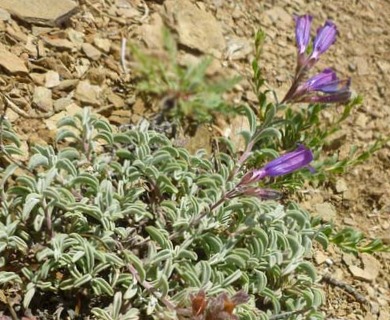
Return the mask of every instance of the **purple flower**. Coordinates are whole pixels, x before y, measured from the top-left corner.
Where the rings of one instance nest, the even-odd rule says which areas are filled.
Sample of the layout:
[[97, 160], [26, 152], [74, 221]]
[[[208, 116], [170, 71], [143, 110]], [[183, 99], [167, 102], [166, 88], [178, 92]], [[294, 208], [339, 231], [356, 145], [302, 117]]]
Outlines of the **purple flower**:
[[[310, 78], [302, 84], [297, 87], [293, 93], [290, 93], [290, 96], [284, 101], [303, 102], [344, 102], [349, 100], [351, 94], [349, 89], [350, 85], [350, 79], [339, 80], [335, 72], [330, 68], [326, 68], [320, 73]], [[316, 92], [321, 92], [327, 95], [312, 95]]]
[[298, 48], [298, 52], [300, 55], [305, 53], [310, 41], [310, 30], [311, 28], [312, 16], [307, 14], [306, 15], [300, 16], [296, 16], [295, 18], [296, 26], [295, 30], [296, 40]]
[[262, 168], [257, 170], [254, 170], [245, 174], [241, 181], [238, 185], [249, 184], [258, 181], [266, 177], [274, 177], [282, 175], [288, 174], [304, 167], [307, 167], [313, 159], [313, 155], [310, 149], [306, 148], [304, 145], [300, 145], [296, 150], [287, 153], [271, 161]]
[[321, 27], [317, 30], [317, 34], [314, 40], [313, 46], [313, 50], [310, 57], [311, 59], [318, 60], [320, 55], [326, 51], [336, 40], [337, 30], [336, 26], [333, 22], [328, 20], [323, 27]]

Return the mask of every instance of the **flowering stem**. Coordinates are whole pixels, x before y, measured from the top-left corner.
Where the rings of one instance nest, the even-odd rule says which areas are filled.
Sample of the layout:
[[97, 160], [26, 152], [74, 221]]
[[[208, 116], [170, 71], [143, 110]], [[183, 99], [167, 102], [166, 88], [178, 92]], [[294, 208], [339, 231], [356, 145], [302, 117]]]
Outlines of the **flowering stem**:
[[251, 152], [254, 145], [254, 139], [250, 140], [246, 148], [246, 149], [239, 159], [236, 166], [235, 167], [232, 171], [229, 176], [228, 181], [232, 180], [244, 163], [248, 158], [250, 156], [250, 152]]

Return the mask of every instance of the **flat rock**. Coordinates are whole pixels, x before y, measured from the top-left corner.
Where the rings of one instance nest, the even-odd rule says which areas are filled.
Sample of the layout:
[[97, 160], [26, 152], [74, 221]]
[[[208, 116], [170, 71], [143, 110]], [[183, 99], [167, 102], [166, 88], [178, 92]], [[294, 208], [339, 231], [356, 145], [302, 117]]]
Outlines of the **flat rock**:
[[379, 270], [380, 271], [382, 267], [380, 262], [373, 256], [369, 254], [365, 253], [362, 253], [361, 257], [364, 267], [364, 269], [369, 271], [373, 279], [376, 279], [379, 274]]
[[11, 16], [9, 12], [6, 10], [0, 8], [0, 21], [6, 21], [10, 20]]
[[48, 36], [44, 36], [43, 39], [45, 43], [46, 44], [51, 47], [62, 50], [67, 50], [71, 51], [75, 49], [76, 47], [72, 42], [66, 39], [58, 38]]
[[292, 15], [287, 12], [284, 8], [276, 6], [273, 6], [272, 8], [264, 12], [264, 16], [262, 18], [265, 16], [274, 24], [278, 26], [278, 28], [285, 29], [288, 27], [293, 25], [293, 20]]
[[333, 205], [331, 203], [325, 202], [324, 203], [316, 204], [315, 206], [316, 214], [320, 216], [324, 221], [330, 221], [335, 219], [337, 214], [335, 209]]
[[346, 181], [343, 179], [341, 178], [336, 181], [335, 188], [337, 193], [343, 193], [347, 191], [348, 189], [348, 187]]
[[107, 53], [110, 51], [111, 45], [111, 41], [108, 39], [101, 38], [99, 37], [95, 37], [93, 41], [95, 46], [104, 52]]
[[112, 103], [115, 108], [115, 109], [119, 109], [124, 107], [125, 105], [125, 101], [119, 96], [110, 90], [110, 92], [106, 93], [107, 99], [110, 103]]
[[224, 51], [226, 45], [221, 26], [212, 14], [203, 10], [188, 0], [169, 0], [164, 2], [165, 10], [173, 23], [179, 37], [179, 43], [192, 49], [218, 56]]
[[357, 279], [370, 282], [374, 281], [377, 278], [382, 267], [380, 262], [371, 255], [364, 253], [361, 256], [361, 258], [363, 263], [364, 269], [353, 265], [348, 266], [349, 269], [353, 276]]
[[0, 45], [0, 66], [8, 72], [8, 73], [13, 74], [27, 74], [28, 70], [23, 60], [14, 54], [8, 51], [4, 46]]
[[368, 270], [363, 269], [359, 267], [353, 265], [348, 267], [350, 271], [354, 278], [365, 281], [373, 281], [374, 279], [371, 275], [370, 271]]
[[11, 14], [28, 23], [41, 25], [54, 26], [60, 25], [72, 16], [76, 12], [78, 7], [76, 3], [70, 0], [52, 1], [54, 0], [0, 0], [0, 8], [4, 9], [11, 13]]
[[53, 105], [52, 94], [51, 90], [48, 89], [44, 87], [38, 86], [40, 87], [35, 87], [33, 95], [33, 103], [36, 107], [42, 111], [47, 112], [52, 111], [53, 109]]
[[164, 25], [163, 21], [161, 17], [158, 13], [152, 13], [147, 23], [143, 24], [138, 27], [138, 32], [142, 40], [148, 48], [162, 50], [164, 46], [163, 41], [163, 36], [162, 32]]
[[252, 51], [252, 46], [251, 42], [247, 39], [234, 36], [229, 39], [227, 43], [227, 52], [226, 54], [228, 59], [233, 60], [239, 60], [244, 58], [249, 55]]
[[79, 50], [84, 42], [84, 33], [77, 31], [71, 28], [68, 31], [68, 37], [71, 42], [72, 42]]
[[91, 85], [89, 81], [85, 80], [86, 81], [80, 81], [77, 86], [75, 93], [75, 98], [84, 104], [92, 106], [99, 106], [100, 104], [100, 99], [102, 92], [101, 86]]
[[52, 88], [57, 86], [61, 83], [59, 73], [52, 70], [49, 70], [45, 75], [45, 87], [48, 88]]
[[324, 252], [318, 251], [314, 254], [314, 258], [317, 265], [320, 265], [326, 262], [328, 258], [328, 256], [323, 253]]
[[83, 43], [82, 46], [82, 48], [87, 57], [91, 59], [96, 61], [97, 60], [101, 57], [101, 52], [91, 44], [87, 43]]

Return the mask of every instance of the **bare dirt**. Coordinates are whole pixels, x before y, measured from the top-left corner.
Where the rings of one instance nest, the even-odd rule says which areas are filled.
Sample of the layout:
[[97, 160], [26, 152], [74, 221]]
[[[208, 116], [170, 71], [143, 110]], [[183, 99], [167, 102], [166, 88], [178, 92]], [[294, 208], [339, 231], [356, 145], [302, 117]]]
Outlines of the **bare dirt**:
[[[352, 144], [365, 149], [377, 139], [390, 136], [390, 33], [390, 2], [378, 0], [364, 1], [346, 1], [222, 0], [193, 1], [187, 0], [81, 0], [77, 3], [52, 1], [52, 10], [36, 5], [33, 12], [18, 11], [18, 6], [23, 7], [24, 1], [14, 0], [10, 8], [5, 0], [0, 1], [0, 21], [0, 87], [7, 116], [23, 139], [25, 149], [35, 143], [51, 143], [54, 136], [55, 123], [63, 116], [76, 113], [84, 106], [93, 106], [95, 110], [117, 125], [137, 122], [140, 118], [158, 112], [158, 103], [146, 105], [135, 95], [132, 80], [132, 59], [127, 48], [128, 42], [140, 45], [158, 57], [162, 49], [161, 28], [164, 23], [176, 34], [180, 44], [180, 58], [182, 63], [197, 61], [202, 54], [211, 54], [216, 58], [211, 73], [229, 75], [237, 73], [250, 78], [254, 34], [260, 26], [268, 33], [261, 62], [269, 86], [275, 89], [280, 98], [288, 89], [295, 66], [296, 56], [293, 14], [311, 13], [314, 17], [314, 24], [317, 28], [327, 19], [333, 19], [339, 30], [338, 40], [320, 60], [317, 68], [333, 67], [341, 77], [352, 77], [352, 90], [364, 96], [364, 102], [352, 115], [333, 139], [341, 146], [339, 150], [328, 150], [329, 154], [338, 152], [344, 157]], [[304, 190], [304, 204], [309, 212], [332, 216], [338, 226], [351, 226], [362, 231], [371, 238], [380, 237], [385, 243], [390, 244], [390, 144], [388, 143], [365, 163], [352, 168], [346, 175], [337, 177], [326, 187]], [[331, 274], [332, 278], [321, 281], [327, 296], [327, 302], [323, 308], [329, 319], [390, 319], [390, 254], [379, 254], [372, 257], [364, 254], [354, 257], [332, 247], [327, 253], [319, 252], [313, 256], [323, 274]], [[234, 102], [252, 99], [249, 83], [245, 80], [234, 89]], [[335, 108], [325, 111], [328, 118], [341, 110]], [[202, 147], [207, 147], [207, 140], [200, 143]]]

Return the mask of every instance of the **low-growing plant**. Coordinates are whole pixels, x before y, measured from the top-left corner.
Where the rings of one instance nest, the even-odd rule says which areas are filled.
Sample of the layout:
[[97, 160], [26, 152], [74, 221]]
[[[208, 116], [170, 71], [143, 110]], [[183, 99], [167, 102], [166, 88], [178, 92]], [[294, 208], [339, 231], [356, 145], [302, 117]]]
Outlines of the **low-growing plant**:
[[[266, 319], [275, 314], [286, 312], [309, 315], [313, 318], [321, 318], [317, 310], [323, 299], [321, 291], [314, 286], [316, 279], [314, 267], [305, 258], [315, 237], [327, 241], [319, 229], [311, 227], [309, 214], [293, 205], [285, 207], [275, 201], [260, 201], [275, 194], [251, 185], [253, 181], [295, 170], [311, 161], [310, 157], [304, 162], [275, 173], [276, 166], [284, 163], [287, 155], [263, 168], [263, 172], [237, 173], [235, 160], [223, 152], [211, 160], [203, 151], [191, 156], [184, 148], [174, 147], [164, 135], [148, 130], [146, 123], [125, 132], [116, 132], [108, 123], [92, 116], [86, 108], [81, 116], [63, 118], [59, 123], [58, 146], [34, 146], [25, 172], [12, 162], [1, 173], [0, 243], [1, 259], [0, 283], [4, 292], [12, 288], [23, 297], [23, 309], [39, 310], [58, 308], [55, 314], [93, 314], [100, 319], [170, 318], [192, 316], [190, 295], [204, 289], [210, 297], [226, 292], [233, 294], [242, 289], [250, 295], [250, 301], [237, 308], [241, 319]], [[7, 125], [3, 131], [9, 143], [5, 146], [8, 151], [18, 143], [18, 138]], [[235, 304], [221, 311], [232, 315]]]
[[234, 115], [236, 110], [222, 95], [232, 89], [234, 85], [239, 82], [240, 77], [235, 77], [228, 79], [212, 80], [206, 75], [212, 61], [212, 57], [204, 57], [200, 59], [199, 63], [189, 66], [184, 66], [178, 62], [177, 44], [172, 34], [164, 28], [163, 37], [165, 51], [159, 54], [163, 56], [155, 56], [147, 53], [134, 46], [130, 47], [135, 60], [134, 66], [135, 76], [134, 80], [137, 94], [144, 97], [149, 100], [154, 98], [160, 101], [160, 108], [165, 117], [172, 121], [175, 119], [188, 125], [196, 126], [202, 123], [211, 123], [217, 115], [221, 116]]
[[[281, 103], [267, 103], [268, 92], [261, 89], [264, 83], [258, 64], [254, 63], [254, 83], [259, 99], [259, 109], [255, 112], [247, 106], [241, 108], [248, 118], [250, 128], [242, 133], [246, 143], [246, 151], [239, 155], [232, 142], [225, 139], [227, 149], [210, 155], [201, 150], [194, 154], [176, 145], [164, 135], [151, 129], [146, 121], [132, 127], [120, 130], [94, 115], [86, 108], [78, 116], [61, 118], [55, 146], [33, 146], [29, 151], [27, 164], [18, 163], [13, 157], [21, 153], [19, 139], [4, 117], [0, 118], [0, 287], [0, 293], [15, 320], [31, 309], [32, 314], [51, 314], [53, 318], [138, 319], [190, 319], [201, 320], [230, 319], [325, 319], [318, 310], [324, 299], [323, 293], [316, 285], [316, 270], [308, 257], [314, 240], [326, 247], [330, 240], [347, 250], [371, 252], [384, 249], [378, 242], [362, 243], [364, 236], [348, 229], [336, 234], [330, 224], [323, 224], [293, 202], [282, 203], [279, 187], [298, 188], [305, 178], [313, 174], [312, 161], [325, 143], [329, 132], [320, 126], [320, 114], [325, 102], [345, 102], [350, 98], [349, 81], [338, 80], [334, 72], [328, 69], [309, 79], [305, 78], [307, 72], [335, 39], [335, 26], [329, 22], [319, 29], [312, 48], [309, 48], [311, 16], [297, 17], [298, 66], [292, 86]], [[172, 79], [157, 65], [151, 67], [155, 75], [155, 85], [146, 84], [158, 94], [174, 89], [198, 97], [205, 93], [204, 110], [191, 105], [191, 112], [200, 123], [207, 118], [210, 97], [204, 77], [204, 68], [184, 71], [175, 64]], [[289, 106], [290, 102], [314, 102], [307, 109], [297, 110]], [[256, 39], [256, 51], [259, 56], [264, 35], [259, 33]], [[348, 104], [339, 122], [348, 116], [357, 99]], [[11, 295], [21, 296], [21, 302], [16, 299], [11, 303]], [[313, 164], [321, 172], [321, 161]], [[338, 164], [342, 169], [351, 163]], [[185, 110], [181, 104], [178, 112]]]

